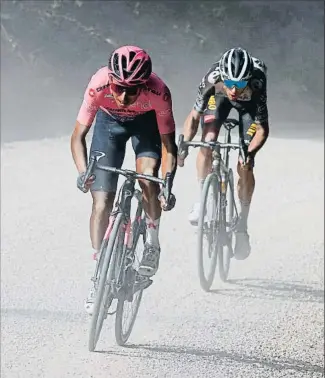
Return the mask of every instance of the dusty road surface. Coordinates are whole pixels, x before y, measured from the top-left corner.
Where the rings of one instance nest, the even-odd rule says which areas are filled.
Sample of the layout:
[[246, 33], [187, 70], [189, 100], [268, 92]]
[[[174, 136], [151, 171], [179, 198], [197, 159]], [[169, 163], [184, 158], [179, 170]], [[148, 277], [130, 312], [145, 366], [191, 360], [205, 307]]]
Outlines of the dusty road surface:
[[[1, 151], [1, 226], [1, 314], [1, 377], [6, 378], [122, 378], [163, 378], [236, 378], [323, 377], [324, 286], [323, 263], [324, 197], [324, 145], [317, 142], [270, 139], [256, 161], [256, 190], [249, 223], [253, 253], [245, 262], [232, 261], [229, 283], [222, 284], [216, 276], [211, 293], [204, 293], [199, 286], [195, 255], [196, 232], [187, 222], [188, 212], [197, 195], [194, 167], [196, 154], [193, 150], [183, 169], [179, 169], [175, 187], [178, 204], [174, 211], [164, 215], [161, 227], [162, 258], [160, 268], [151, 287], [146, 292], [127, 348], [117, 347], [114, 340], [113, 319], [108, 320], [96, 353], [89, 353], [87, 349], [89, 318], [82, 306], [87, 291], [92, 266], [88, 236], [88, 218], [91, 204], [90, 197], [79, 192], [75, 187], [76, 172], [69, 152], [69, 137], [59, 139], [5, 144]], [[133, 169], [133, 156], [129, 151], [125, 164]]]

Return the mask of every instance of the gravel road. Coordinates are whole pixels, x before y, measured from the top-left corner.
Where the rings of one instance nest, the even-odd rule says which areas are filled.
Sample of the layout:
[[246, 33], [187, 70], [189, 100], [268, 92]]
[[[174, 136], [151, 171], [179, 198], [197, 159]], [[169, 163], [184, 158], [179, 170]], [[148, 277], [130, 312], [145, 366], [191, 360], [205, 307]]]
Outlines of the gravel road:
[[[252, 246], [252, 255], [246, 261], [232, 261], [229, 283], [221, 283], [217, 275], [211, 293], [204, 293], [199, 286], [196, 265], [196, 232], [187, 222], [188, 212], [197, 194], [194, 165], [196, 152], [192, 151], [183, 169], [179, 169], [175, 187], [177, 206], [174, 211], [164, 214], [161, 227], [162, 254], [160, 267], [153, 284], [145, 293], [135, 326], [127, 347], [117, 347], [114, 340], [113, 319], [107, 321], [96, 353], [89, 353], [87, 348], [89, 319], [83, 308], [83, 301], [88, 289], [92, 266], [88, 233], [88, 220], [91, 203], [90, 196], [77, 191], [75, 184], [76, 175], [69, 149], [69, 138], [64, 138], [6, 144], [1, 147], [1, 234], [1, 311], [2, 315], [1, 377], [6, 378], [116, 378], [164, 378], [241, 378], [324, 377], [323, 347], [324, 317], [324, 146], [321, 142], [270, 139], [256, 160], [256, 189], [249, 222]], [[133, 155], [129, 150], [125, 166], [134, 168]]]

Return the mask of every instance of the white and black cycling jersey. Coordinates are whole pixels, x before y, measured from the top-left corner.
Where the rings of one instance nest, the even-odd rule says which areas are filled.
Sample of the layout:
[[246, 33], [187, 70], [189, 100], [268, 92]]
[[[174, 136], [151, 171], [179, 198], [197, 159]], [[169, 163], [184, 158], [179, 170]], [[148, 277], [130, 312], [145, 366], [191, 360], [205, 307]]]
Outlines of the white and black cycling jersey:
[[[264, 62], [259, 59], [252, 57], [254, 68], [250, 79], [246, 88], [237, 99], [236, 102], [245, 106], [245, 102], [256, 103], [256, 114], [255, 118], [257, 122], [268, 122], [267, 95], [267, 68]], [[209, 99], [212, 95], [226, 97], [219, 67], [220, 67], [220, 60], [215, 62], [210, 69], [202, 79], [198, 89], [198, 91], [194, 107], [199, 113], [203, 114], [207, 107]]]

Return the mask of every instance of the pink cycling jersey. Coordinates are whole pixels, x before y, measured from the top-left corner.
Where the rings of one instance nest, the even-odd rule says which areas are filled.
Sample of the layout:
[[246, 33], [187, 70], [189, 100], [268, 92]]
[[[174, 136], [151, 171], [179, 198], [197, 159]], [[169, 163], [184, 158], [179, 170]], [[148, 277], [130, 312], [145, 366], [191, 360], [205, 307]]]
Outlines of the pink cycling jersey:
[[120, 122], [130, 121], [140, 115], [152, 110], [156, 111], [157, 122], [160, 134], [167, 134], [175, 131], [175, 123], [173, 115], [171, 94], [167, 86], [156, 74], [152, 73], [146, 85], [146, 88], [141, 91], [135, 103], [123, 108], [119, 107], [112, 95], [108, 81], [108, 74], [109, 72], [107, 67], [103, 67], [96, 72], [92, 77], [86, 89], [83, 101], [78, 114], [77, 121], [86, 126], [91, 127], [97, 112], [99, 108], [104, 111]]

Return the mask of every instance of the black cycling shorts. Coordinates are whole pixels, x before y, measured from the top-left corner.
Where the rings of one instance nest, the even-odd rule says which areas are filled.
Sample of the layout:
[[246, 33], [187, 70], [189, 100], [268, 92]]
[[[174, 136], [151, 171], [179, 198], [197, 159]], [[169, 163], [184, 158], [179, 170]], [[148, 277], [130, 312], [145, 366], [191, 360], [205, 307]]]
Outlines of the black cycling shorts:
[[239, 114], [239, 120], [241, 128], [240, 131], [244, 140], [248, 145], [256, 132], [255, 117], [257, 109], [257, 104], [253, 101], [248, 101], [236, 102], [230, 101], [227, 97], [219, 96], [212, 95], [209, 100], [207, 107], [201, 119], [201, 126], [203, 127], [210, 122], [214, 121], [219, 130], [223, 123], [227, 118], [232, 108], [236, 109]]
[[[255, 115], [256, 115], [257, 107], [256, 103], [253, 101], [247, 101], [235, 102], [231, 101], [226, 97], [216, 95], [212, 95], [209, 100], [207, 107], [203, 114], [201, 118], [201, 128], [213, 121], [219, 131], [223, 123], [227, 118], [232, 108], [237, 109], [239, 116], [239, 131], [241, 139], [247, 147], [250, 143], [256, 132]], [[254, 164], [254, 160], [252, 160], [251, 165], [253, 168]]]
[[[90, 157], [94, 151], [102, 151], [106, 156], [100, 159], [100, 164], [121, 168], [124, 160], [127, 141], [131, 138], [133, 149], [137, 158], [144, 157], [149, 157], [157, 160], [157, 169], [159, 169], [161, 160], [161, 140], [157, 123], [155, 111], [151, 111], [137, 117], [133, 121], [119, 122], [101, 109], [97, 112], [90, 152]], [[96, 178], [90, 189], [93, 191], [116, 192], [118, 180], [118, 175], [113, 173], [101, 170], [95, 169], [94, 173]]]

